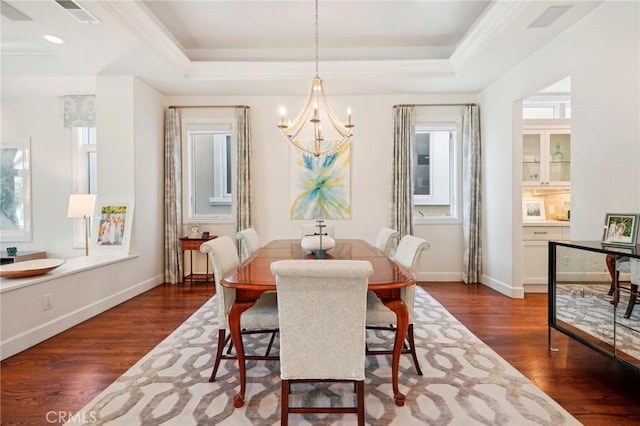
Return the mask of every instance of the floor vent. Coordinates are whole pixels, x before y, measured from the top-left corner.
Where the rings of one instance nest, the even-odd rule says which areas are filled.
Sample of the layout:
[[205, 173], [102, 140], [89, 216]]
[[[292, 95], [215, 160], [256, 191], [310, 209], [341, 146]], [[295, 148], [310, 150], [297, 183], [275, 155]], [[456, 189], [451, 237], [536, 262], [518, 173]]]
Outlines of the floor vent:
[[99, 23], [100, 21], [86, 10], [76, 3], [70, 0], [54, 0], [77, 20], [82, 23]]

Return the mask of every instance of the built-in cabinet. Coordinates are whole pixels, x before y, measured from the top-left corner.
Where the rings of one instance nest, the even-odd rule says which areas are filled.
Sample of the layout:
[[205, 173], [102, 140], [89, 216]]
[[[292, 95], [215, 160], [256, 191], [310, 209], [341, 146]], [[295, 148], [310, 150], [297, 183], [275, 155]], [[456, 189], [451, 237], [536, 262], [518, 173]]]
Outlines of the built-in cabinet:
[[522, 230], [523, 249], [522, 254], [522, 279], [524, 284], [545, 284], [537, 289], [533, 286], [527, 289], [530, 292], [538, 291], [543, 292], [547, 290], [548, 276], [548, 247], [549, 241], [560, 241], [569, 239], [569, 222], [550, 222], [542, 224], [532, 223], [524, 223]]
[[571, 132], [569, 119], [537, 119], [535, 120], [524, 120], [522, 134], [522, 186], [523, 200], [542, 200], [547, 221], [533, 222], [523, 222], [522, 233], [522, 282], [525, 292], [546, 292], [548, 280], [548, 241], [560, 241], [569, 239], [569, 225], [571, 170]]
[[523, 130], [522, 151], [522, 184], [526, 187], [570, 187], [571, 165], [571, 134], [569, 125], [564, 123], [565, 120], [558, 120], [563, 122], [552, 125], [543, 123], [526, 125]]

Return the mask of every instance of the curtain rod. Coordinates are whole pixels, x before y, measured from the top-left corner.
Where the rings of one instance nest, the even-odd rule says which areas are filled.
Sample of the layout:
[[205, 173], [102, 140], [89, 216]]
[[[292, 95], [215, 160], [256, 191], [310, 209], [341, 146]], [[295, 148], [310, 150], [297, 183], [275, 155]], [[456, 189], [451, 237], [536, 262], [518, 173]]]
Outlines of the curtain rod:
[[246, 105], [197, 105], [177, 106], [173, 105], [168, 107], [170, 109], [178, 109], [199, 108], [239, 108], [250, 109], [250, 107]]
[[419, 107], [440, 106], [477, 106], [477, 104], [475, 103], [435, 103], [431, 104], [398, 104], [393, 106], [393, 108], [406, 107]]

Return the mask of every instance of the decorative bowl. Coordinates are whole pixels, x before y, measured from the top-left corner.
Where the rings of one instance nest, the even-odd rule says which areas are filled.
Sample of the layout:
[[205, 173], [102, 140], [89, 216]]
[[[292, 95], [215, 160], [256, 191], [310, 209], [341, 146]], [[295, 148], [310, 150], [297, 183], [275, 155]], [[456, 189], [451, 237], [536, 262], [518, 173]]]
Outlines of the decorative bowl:
[[22, 278], [42, 275], [60, 266], [65, 263], [65, 259], [44, 258], [46, 259], [37, 259], [7, 264], [0, 266], [0, 277], [7, 278]]

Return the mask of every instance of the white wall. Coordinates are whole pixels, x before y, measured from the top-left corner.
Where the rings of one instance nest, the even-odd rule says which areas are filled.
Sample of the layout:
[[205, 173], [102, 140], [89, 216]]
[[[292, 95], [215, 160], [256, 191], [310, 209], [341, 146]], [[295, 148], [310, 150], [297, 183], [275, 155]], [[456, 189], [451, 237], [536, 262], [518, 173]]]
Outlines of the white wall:
[[507, 73], [481, 93], [484, 187], [484, 201], [485, 205], [483, 249], [484, 256], [483, 283], [513, 297], [523, 297], [519, 265], [520, 261], [521, 217], [519, 175], [516, 165], [520, 160], [518, 131], [512, 127], [514, 104], [567, 75], [572, 78], [572, 163], [571, 238], [575, 240], [600, 240], [605, 212], [640, 212], [640, 143], [639, 110], [640, 78], [639, 66], [640, 38], [638, 20], [640, 4], [636, 2], [605, 2], [589, 15]]
[[63, 128], [63, 99], [55, 96], [43, 98], [2, 99], [2, 139], [18, 136], [31, 139], [32, 227], [33, 241], [21, 243], [3, 243], [1, 249], [5, 250], [7, 246], [15, 246], [21, 251], [47, 250], [49, 257], [69, 258], [83, 254], [83, 250], [72, 249], [72, 235], [73, 219], [66, 218], [69, 195], [72, 191], [71, 168], [72, 161], [71, 130]]
[[[163, 146], [163, 97], [144, 83], [132, 77], [98, 77], [96, 87], [98, 138], [99, 197], [106, 193], [109, 197], [135, 196], [131, 251], [135, 256], [102, 266], [98, 260], [89, 268], [84, 268], [84, 252], [72, 250], [71, 220], [66, 217], [68, 197], [72, 189], [71, 144], [70, 132], [62, 127], [62, 104], [59, 98], [14, 101], [3, 99], [3, 130], [32, 136], [34, 228], [33, 243], [20, 245], [18, 250], [36, 248], [47, 251], [50, 257], [77, 258], [68, 260], [63, 273], [39, 280], [32, 285], [18, 288], [8, 279], [0, 280], [1, 330], [1, 357], [5, 358], [153, 287], [163, 282]], [[51, 294], [53, 309], [42, 311], [43, 294]], [[68, 265], [78, 265], [78, 272], [69, 271]]]
[[[351, 200], [352, 216], [350, 220], [335, 221], [336, 238], [361, 238], [373, 242], [379, 228], [389, 226], [393, 146], [393, 105], [403, 103], [438, 103], [449, 102], [458, 103], [475, 102], [475, 96], [470, 94], [425, 96], [333, 96], [329, 91], [327, 95], [331, 107], [337, 115], [346, 114], [347, 106], [351, 106], [355, 126], [351, 150]], [[280, 107], [285, 105], [292, 114], [302, 107], [306, 93], [297, 97], [169, 97], [166, 105], [230, 105], [243, 104], [251, 106], [252, 135], [253, 197], [255, 209], [254, 225], [264, 242], [280, 238], [298, 238], [301, 234], [301, 222], [289, 219], [290, 198], [290, 145], [281, 135], [277, 127]], [[462, 255], [461, 224], [449, 225], [416, 225], [415, 234], [430, 241], [432, 248], [425, 255], [419, 269], [418, 278], [422, 280], [441, 281], [459, 281], [461, 277]], [[206, 226], [202, 229], [218, 234], [234, 236], [235, 226]]]

